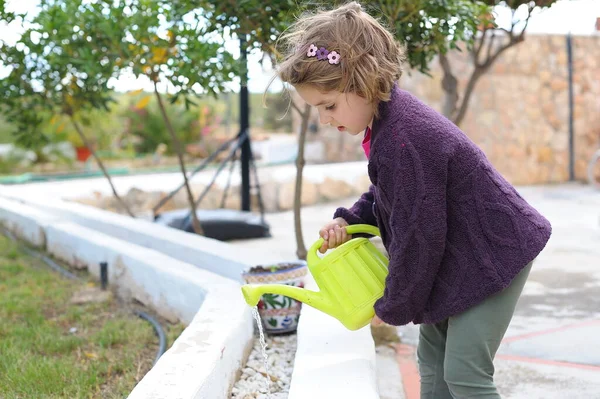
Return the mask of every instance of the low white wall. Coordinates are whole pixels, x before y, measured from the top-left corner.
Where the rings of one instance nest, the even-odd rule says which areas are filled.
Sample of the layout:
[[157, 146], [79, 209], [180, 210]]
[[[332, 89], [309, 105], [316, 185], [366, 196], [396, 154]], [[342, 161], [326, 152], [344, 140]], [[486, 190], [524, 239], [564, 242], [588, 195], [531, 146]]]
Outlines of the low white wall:
[[17, 237], [26, 241], [34, 246], [43, 248], [46, 245], [45, 228], [52, 223], [59, 219], [53, 216], [34, 208], [26, 206], [20, 203], [0, 198], [0, 220], [3, 225]]
[[181, 320], [187, 324], [191, 322], [204, 300], [206, 293], [204, 286], [231, 284], [231, 281], [183, 262], [173, 259], [157, 251], [135, 245], [69, 222], [62, 222], [46, 227], [47, 250], [52, 256], [76, 267], [84, 267], [99, 279], [99, 262], [108, 262], [109, 285], [117, 285], [122, 294], [133, 297], [156, 311], [164, 317], [172, 321]]
[[[357, 331], [348, 331], [337, 319], [303, 304], [298, 327], [297, 349], [288, 399], [318, 399], [341, 398], [379, 399], [376, 375], [376, 357], [374, 344], [369, 325]], [[318, 287], [309, 274], [306, 284], [307, 289], [318, 291]]]
[[27, 197], [20, 196], [18, 192], [12, 191], [8, 195], [12, 198], [41, 209], [47, 212], [74, 223], [122, 240], [161, 252], [171, 257], [236, 281], [242, 282], [241, 273], [251, 264], [271, 261], [269, 254], [254, 252], [252, 250], [232, 251], [232, 246], [223, 242], [189, 233], [140, 219], [135, 219], [103, 210], [80, 204], [54, 199], [40, 198], [39, 196]]
[[129, 397], [137, 398], [174, 399], [226, 398], [240, 368], [247, 357], [253, 341], [253, 321], [250, 307], [245, 304], [240, 293], [240, 285], [234, 281], [177, 260], [157, 251], [135, 245], [73, 223], [63, 221], [35, 208], [0, 197], [0, 222], [13, 233], [32, 230], [35, 234], [24, 235], [23, 239], [33, 244], [45, 243], [47, 250], [54, 256], [79, 268], [87, 268], [96, 278], [99, 274], [99, 263], [105, 261], [109, 264], [109, 282], [153, 308], [164, 317], [191, 323], [173, 345], [135, 388]]
[[253, 329], [251, 319], [250, 307], [240, 301], [239, 288], [232, 291], [225, 291], [208, 295], [197, 315], [189, 326], [176, 341], [170, 350], [163, 355], [157, 364], [134, 389], [128, 399], [224, 399], [228, 397], [230, 389], [237, 377], [237, 372], [241, 367], [240, 357], [247, 358], [252, 346]]

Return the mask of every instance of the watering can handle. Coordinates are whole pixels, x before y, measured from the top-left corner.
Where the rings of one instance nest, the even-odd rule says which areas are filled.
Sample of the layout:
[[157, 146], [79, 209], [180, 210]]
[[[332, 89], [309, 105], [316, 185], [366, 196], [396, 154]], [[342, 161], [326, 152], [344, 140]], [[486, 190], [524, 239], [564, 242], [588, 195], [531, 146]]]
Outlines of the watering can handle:
[[[365, 233], [373, 235], [380, 236], [380, 230], [376, 227], [371, 225], [363, 224], [357, 224], [353, 225], [345, 226], [347, 234]], [[317, 252], [324, 242], [324, 239], [321, 237], [311, 246], [307, 254], [307, 263], [311, 264], [319, 260]]]

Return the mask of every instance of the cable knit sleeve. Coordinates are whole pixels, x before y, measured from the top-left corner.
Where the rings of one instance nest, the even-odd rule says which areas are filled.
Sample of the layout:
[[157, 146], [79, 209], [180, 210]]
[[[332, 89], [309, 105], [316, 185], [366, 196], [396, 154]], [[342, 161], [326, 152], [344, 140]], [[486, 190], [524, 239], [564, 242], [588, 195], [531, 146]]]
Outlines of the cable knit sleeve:
[[402, 325], [407, 324], [424, 311], [441, 264], [445, 248], [447, 223], [446, 198], [447, 162], [442, 154], [430, 147], [396, 137], [379, 155], [378, 166], [378, 186], [381, 190], [381, 199], [390, 215], [385, 222], [389, 237], [388, 251], [390, 259], [384, 294], [375, 304], [375, 313], [385, 322], [392, 325]]
[[357, 224], [365, 224], [377, 226], [377, 222], [373, 212], [374, 194], [374, 187], [372, 184], [368, 191], [362, 194], [358, 201], [350, 208], [348, 209], [341, 207], [336, 210], [334, 214], [334, 218], [341, 217], [345, 219], [350, 225]]

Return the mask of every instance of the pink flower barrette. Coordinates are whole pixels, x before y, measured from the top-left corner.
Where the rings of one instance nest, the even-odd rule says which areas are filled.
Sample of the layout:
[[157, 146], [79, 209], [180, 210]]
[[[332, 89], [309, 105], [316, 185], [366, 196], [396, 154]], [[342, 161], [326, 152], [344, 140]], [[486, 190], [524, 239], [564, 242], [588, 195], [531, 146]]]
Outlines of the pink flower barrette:
[[314, 57], [316, 56], [319, 61], [327, 60], [330, 64], [334, 65], [335, 64], [339, 64], [340, 60], [340, 54], [335, 51], [329, 51], [324, 47], [319, 48], [311, 43], [306, 53], [308, 57]]

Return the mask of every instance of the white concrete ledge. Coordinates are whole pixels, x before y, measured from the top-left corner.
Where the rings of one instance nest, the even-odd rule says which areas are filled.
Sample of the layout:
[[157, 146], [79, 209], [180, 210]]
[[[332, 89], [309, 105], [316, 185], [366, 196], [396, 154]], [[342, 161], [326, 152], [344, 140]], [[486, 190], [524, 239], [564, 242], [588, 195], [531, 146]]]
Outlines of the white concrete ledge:
[[[379, 399], [376, 375], [376, 357], [374, 344], [369, 325], [357, 331], [347, 330], [338, 320], [308, 306], [303, 305], [298, 328], [298, 336], [297, 349], [288, 399], [323, 399], [336, 398]], [[306, 279], [306, 288], [313, 290], [319, 290], [309, 273]]]
[[99, 262], [108, 262], [109, 285], [116, 285], [123, 296], [131, 296], [148, 306], [153, 308], [164, 317], [172, 321], [180, 320], [188, 324], [194, 318], [207, 293], [201, 286], [231, 285], [232, 281], [171, 258], [159, 252], [126, 242], [69, 222], [61, 222], [48, 227], [46, 231], [47, 239], [47, 250], [52, 256], [76, 267], [86, 267], [94, 276], [99, 277]]
[[223, 290], [219, 294], [209, 293], [200, 310], [190, 325], [177, 340], [169, 351], [165, 353], [157, 364], [132, 391], [129, 399], [223, 399], [230, 396], [230, 390], [237, 377], [237, 372], [242, 366], [240, 359], [246, 359], [251, 350], [253, 335], [252, 318], [250, 308], [240, 299], [239, 288], [232, 290]]
[[34, 208], [24, 205], [18, 202], [0, 198], [0, 221], [7, 229], [17, 237], [36, 247], [44, 248], [46, 244], [45, 228], [52, 223], [58, 220], [58, 218]]
[[159, 251], [173, 258], [199, 267], [203, 269], [234, 280], [242, 282], [241, 273], [253, 262], [267, 262], [269, 254], [260, 254], [249, 249], [232, 251], [233, 247], [227, 243], [189, 233], [140, 219], [135, 219], [103, 210], [80, 204], [56, 199], [45, 199], [37, 197], [30, 197], [22, 198], [17, 192], [12, 191], [11, 197], [18, 200], [74, 223], [122, 240], [144, 247]]

